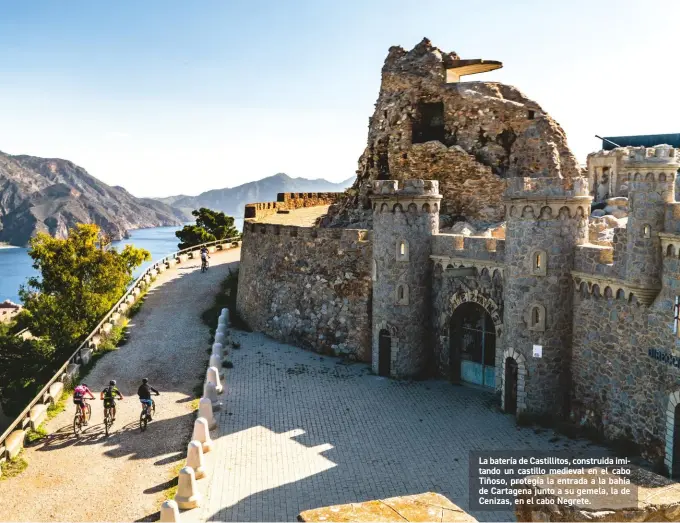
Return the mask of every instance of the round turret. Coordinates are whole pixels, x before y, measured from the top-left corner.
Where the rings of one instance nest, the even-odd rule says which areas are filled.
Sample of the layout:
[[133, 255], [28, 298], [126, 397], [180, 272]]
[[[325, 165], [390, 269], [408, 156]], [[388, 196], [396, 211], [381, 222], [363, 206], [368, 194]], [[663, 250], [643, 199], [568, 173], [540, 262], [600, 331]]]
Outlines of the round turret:
[[439, 226], [439, 203], [441, 198], [436, 181], [404, 180], [400, 189], [398, 181], [386, 180], [373, 182], [371, 199], [373, 204], [373, 293], [372, 299], [373, 347], [372, 362], [374, 371], [380, 375], [396, 377], [415, 377], [426, 370], [429, 357], [428, 335], [430, 322], [428, 316], [430, 304], [430, 261], [432, 236], [437, 233]]

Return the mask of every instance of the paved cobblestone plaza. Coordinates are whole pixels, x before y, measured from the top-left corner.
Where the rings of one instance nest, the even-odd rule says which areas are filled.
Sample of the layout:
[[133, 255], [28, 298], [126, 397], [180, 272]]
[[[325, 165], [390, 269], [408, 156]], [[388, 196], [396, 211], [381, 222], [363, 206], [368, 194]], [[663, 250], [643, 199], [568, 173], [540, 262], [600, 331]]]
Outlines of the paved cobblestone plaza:
[[[444, 495], [464, 509], [468, 509], [468, 453], [473, 450], [531, 449], [542, 450], [578, 450], [586, 448], [587, 442], [556, 438], [552, 431], [518, 427], [513, 417], [497, 411], [491, 394], [474, 388], [455, 386], [444, 381], [402, 382], [374, 376], [366, 364], [344, 364], [336, 358], [326, 357], [276, 342], [260, 334], [234, 332], [242, 347], [231, 352], [235, 368], [227, 370], [226, 408], [217, 413], [220, 426], [215, 453], [215, 471], [204, 513], [205, 519], [228, 521], [294, 521], [301, 511], [317, 507], [433, 491]], [[514, 520], [514, 513], [508, 512], [471, 512], [481, 521]]]

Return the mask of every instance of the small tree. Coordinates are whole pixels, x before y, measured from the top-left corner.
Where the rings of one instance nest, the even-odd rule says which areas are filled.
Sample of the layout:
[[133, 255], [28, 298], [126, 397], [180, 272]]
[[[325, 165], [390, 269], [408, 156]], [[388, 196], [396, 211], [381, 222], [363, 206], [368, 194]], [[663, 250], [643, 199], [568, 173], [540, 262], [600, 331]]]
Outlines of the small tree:
[[182, 230], [175, 233], [181, 243], [177, 244], [180, 250], [204, 243], [229, 238], [236, 238], [240, 236], [239, 232], [234, 226], [234, 218], [226, 215], [222, 212], [215, 211], [205, 208], [192, 211], [192, 215], [196, 217], [196, 225], [185, 225]]
[[54, 370], [54, 348], [44, 340], [38, 339], [29, 339], [25, 340], [15, 334], [8, 324], [0, 324], [0, 402], [5, 412], [10, 415], [17, 415], [26, 405], [27, 400], [36, 394], [40, 385], [46, 381]]
[[34, 261], [33, 267], [40, 272], [40, 277], [29, 278], [27, 286], [21, 286], [20, 295], [25, 307], [28, 326], [33, 335], [49, 338], [56, 348], [59, 358], [70, 351], [100, 322], [103, 317], [120, 298], [131, 282], [133, 270], [151, 257], [148, 251], [128, 245], [120, 252], [114, 249], [100, 250], [99, 228], [92, 224], [79, 224], [69, 231], [67, 239], [56, 239], [42, 232], [30, 241], [29, 254]]

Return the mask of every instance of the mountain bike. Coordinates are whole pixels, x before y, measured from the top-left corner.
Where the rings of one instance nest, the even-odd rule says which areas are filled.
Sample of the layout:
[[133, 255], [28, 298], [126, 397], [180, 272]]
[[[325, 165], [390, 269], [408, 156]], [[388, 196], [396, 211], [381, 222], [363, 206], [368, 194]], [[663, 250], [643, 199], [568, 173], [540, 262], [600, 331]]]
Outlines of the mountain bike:
[[155, 413], [155, 403], [153, 399], [151, 399], [151, 405], [145, 404], [147, 403], [142, 403], [142, 410], [140, 416], [140, 429], [143, 433], [146, 429], [148, 421], [151, 421], [152, 417]]
[[110, 433], [110, 429], [113, 423], [113, 406], [109, 405], [110, 406], [105, 406], [104, 411], [104, 419], [105, 433], [107, 437]]
[[76, 411], [74, 418], [73, 424], [73, 428], [75, 436], [79, 436], [82, 432], [83, 423], [90, 420], [91, 416], [91, 407], [89, 403], [84, 399], [85, 411], [84, 417], [80, 407], [81, 406], [77, 406]]
[[201, 268], [201, 272], [206, 272], [208, 269], [209, 264], [208, 263], [207, 259], [203, 259], [202, 262]]

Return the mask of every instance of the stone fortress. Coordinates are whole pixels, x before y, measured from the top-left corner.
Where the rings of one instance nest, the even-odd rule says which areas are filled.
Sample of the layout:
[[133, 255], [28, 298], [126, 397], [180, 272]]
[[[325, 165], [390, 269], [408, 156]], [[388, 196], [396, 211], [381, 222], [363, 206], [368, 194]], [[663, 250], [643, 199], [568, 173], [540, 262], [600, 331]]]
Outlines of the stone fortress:
[[[520, 415], [556, 414], [599, 430], [609, 439], [625, 438], [638, 444], [647, 458], [664, 463], [669, 472], [680, 473], [680, 372], [680, 204], [674, 200], [680, 153], [670, 146], [628, 147], [589, 155], [587, 170], [580, 167], [568, 147], [563, 130], [541, 107], [514, 88], [497, 83], [460, 81], [463, 74], [498, 68], [501, 63], [461, 59], [454, 53], [444, 53], [425, 40], [410, 51], [391, 47], [383, 69], [381, 89], [354, 187], [340, 195], [280, 195], [280, 203], [256, 204], [245, 223], [236, 311], [254, 329], [318, 352], [370, 363], [375, 373], [396, 378], [438, 377], [497, 391], [504, 411]], [[270, 214], [322, 203], [331, 206], [314, 228], [267, 223]]]

